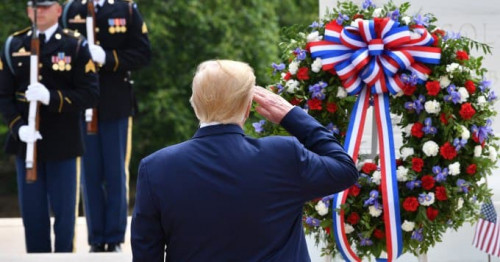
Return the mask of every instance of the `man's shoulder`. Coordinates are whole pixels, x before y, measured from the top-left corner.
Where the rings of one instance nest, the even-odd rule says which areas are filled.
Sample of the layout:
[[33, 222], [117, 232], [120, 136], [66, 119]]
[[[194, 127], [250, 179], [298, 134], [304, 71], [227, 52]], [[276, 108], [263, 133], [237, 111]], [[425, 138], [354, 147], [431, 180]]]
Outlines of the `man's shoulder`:
[[10, 35], [11, 38], [12, 36], [12, 41], [16, 41], [23, 40], [27, 37], [30, 37], [32, 33], [31, 27], [27, 27], [23, 29], [15, 32]]
[[183, 154], [187, 153], [187, 151], [191, 151], [188, 148], [192, 142], [192, 140], [188, 140], [181, 143], [176, 144], [165, 147], [154, 152], [143, 159], [142, 162], [148, 164], [160, 163], [164, 163], [165, 161], [169, 161], [173, 159], [173, 157], [178, 157]]

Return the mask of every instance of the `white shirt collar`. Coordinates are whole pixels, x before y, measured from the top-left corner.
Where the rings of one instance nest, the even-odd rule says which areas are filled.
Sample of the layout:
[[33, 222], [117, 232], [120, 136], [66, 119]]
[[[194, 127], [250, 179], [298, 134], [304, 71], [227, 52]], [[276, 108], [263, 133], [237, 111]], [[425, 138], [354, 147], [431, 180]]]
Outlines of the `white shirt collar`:
[[45, 43], [47, 43], [58, 28], [58, 23], [55, 23], [55, 24], [43, 32], [42, 32], [38, 30], [37, 34], [44, 33], [45, 35]]
[[212, 126], [222, 124], [219, 122], [211, 122], [207, 123], [200, 123], [200, 128], [206, 127], [208, 126]]
[[99, 5], [101, 8], [104, 4], [105, 0], [94, 0], [95, 5]]

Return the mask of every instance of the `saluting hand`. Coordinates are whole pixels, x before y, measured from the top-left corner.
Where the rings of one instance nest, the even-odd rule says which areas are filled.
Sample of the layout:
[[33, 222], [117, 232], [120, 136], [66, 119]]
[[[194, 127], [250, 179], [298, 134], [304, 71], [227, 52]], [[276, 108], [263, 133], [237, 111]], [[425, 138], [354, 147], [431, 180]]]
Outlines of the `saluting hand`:
[[294, 106], [280, 96], [262, 87], [256, 86], [254, 89], [254, 96], [253, 100], [260, 105], [255, 108], [257, 112], [270, 121], [278, 125], [285, 116]]

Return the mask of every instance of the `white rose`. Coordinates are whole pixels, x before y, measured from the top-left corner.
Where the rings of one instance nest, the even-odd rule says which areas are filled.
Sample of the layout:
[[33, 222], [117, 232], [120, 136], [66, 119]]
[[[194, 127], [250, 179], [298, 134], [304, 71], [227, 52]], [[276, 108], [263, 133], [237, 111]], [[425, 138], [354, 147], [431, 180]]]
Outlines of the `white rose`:
[[460, 93], [461, 100], [460, 98], [460, 103], [466, 102], [469, 97], [469, 94], [466, 88], [464, 87], [459, 87], [458, 90], [459, 95]]
[[409, 232], [413, 231], [414, 227], [415, 227], [415, 223], [410, 221], [404, 220], [403, 224], [401, 226], [404, 231]]
[[483, 96], [479, 96], [477, 99], [477, 103], [480, 107], [484, 108], [483, 107], [487, 105], [488, 102], [487, 101], [485, 97]]
[[377, 209], [375, 206], [371, 205], [370, 207], [369, 205], [369, 214], [373, 217], [379, 217], [381, 215], [382, 211], [381, 209]]
[[287, 81], [285, 87], [286, 85], [287, 91], [287, 92], [292, 94], [296, 92], [299, 87], [300, 83], [299, 81], [295, 80], [292, 79], [292, 80]]
[[460, 124], [461, 130], [461, 138], [466, 140], [470, 138], [470, 132], [465, 126], [461, 125]]
[[319, 215], [324, 216], [324, 215], [328, 214], [328, 208], [323, 201], [318, 201], [318, 202], [315, 207], [315, 208]]
[[461, 197], [458, 199], [457, 206], [456, 210], [460, 210], [463, 206], [464, 202], [464, 199]]
[[353, 226], [347, 223], [345, 223], [345, 228], [344, 226], [345, 230], [345, 233], [348, 234], [352, 233], [354, 230]]
[[307, 42], [313, 42], [321, 40], [321, 38], [318, 31], [314, 31], [310, 33], [307, 37]]
[[435, 156], [437, 155], [439, 151], [439, 147], [438, 144], [433, 141], [429, 141], [425, 142], [422, 148], [423, 152], [427, 155], [426, 156], [432, 157], [430, 156]]
[[411, 22], [411, 17], [407, 16], [405, 16], [401, 18], [402, 23], [406, 25], [410, 24]]
[[495, 148], [490, 146], [489, 149], [489, 159], [494, 162], [496, 162], [497, 156], [497, 152]]
[[382, 13], [383, 9], [381, 8], [376, 8], [373, 13], [373, 17], [382, 17]]
[[289, 65], [289, 72], [293, 75], [295, 75], [297, 73], [299, 66], [299, 62], [295, 61], [292, 61]]
[[407, 177], [408, 171], [408, 169], [403, 166], [399, 166], [397, 170], [397, 180], [401, 182], [404, 182], [408, 180], [408, 175]]
[[482, 153], [482, 147], [481, 145], [477, 145], [476, 147], [475, 145], [474, 152], [474, 157], [480, 157]]
[[311, 70], [316, 73], [320, 72], [322, 68], [322, 62], [321, 58], [317, 57], [311, 65]]
[[441, 76], [439, 80], [440, 86], [443, 89], [447, 88], [451, 83], [450, 79], [446, 76]]
[[337, 95], [335, 95], [339, 98], [345, 98], [347, 96], [347, 92], [345, 90], [342, 86], [339, 86], [338, 88]]
[[407, 157], [408, 157], [413, 155], [414, 153], [414, 149], [412, 148], [405, 147], [401, 149], [401, 155], [404, 161]]
[[455, 176], [460, 174], [460, 164], [459, 162], [455, 162], [453, 163], [448, 166], [449, 172], [450, 175]]
[[374, 171], [372, 175], [371, 181], [377, 185], [380, 185], [381, 179], [381, 172], [377, 170], [378, 171]]
[[461, 68], [461, 66], [457, 63], [452, 63], [446, 66], [446, 71], [449, 73], [456, 71], [456, 70]]
[[432, 114], [437, 114], [439, 113], [441, 109], [440, 104], [439, 102], [435, 100], [430, 100], [432, 101], [427, 101], [424, 106], [427, 113]]
[[429, 192], [431, 193], [428, 193], [426, 199], [421, 203], [420, 204], [424, 206], [428, 206], [432, 205], [435, 201], [435, 194], [433, 192]]

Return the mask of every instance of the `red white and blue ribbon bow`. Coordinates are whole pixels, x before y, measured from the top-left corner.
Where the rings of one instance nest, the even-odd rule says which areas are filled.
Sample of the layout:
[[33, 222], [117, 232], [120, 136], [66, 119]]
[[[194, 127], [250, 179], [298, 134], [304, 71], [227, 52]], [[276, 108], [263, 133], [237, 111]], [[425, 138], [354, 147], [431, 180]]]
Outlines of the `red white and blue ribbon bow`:
[[[403, 26], [389, 18], [376, 18], [372, 20], [357, 20], [357, 26], [347, 26], [343, 27], [334, 21], [326, 25], [324, 40], [310, 43], [309, 47], [313, 58], [321, 57], [324, 71], [335, 69], [349, 95], [359, 95], [352, 111], [344, 147], [356, 162], [357, 161], [366, 118], [366, 113], [373, 95], [374, 112], [380, 149], [381, 186], [386, 237], [387, 259], [376, 259], [380, 261], [393, 261], [402, 254], [402, 238], [395, 159], [395, 152], [392, 125], [390, 118], [389, 99], [389, 93], [395, 94], [402, 90], [403, 85], [399, 75], [406, 70], [415, 73], [421, 81], [425, 81], [431, 70], [422, 63], [439, 64], [441, 56], [440, 48], [430, 47], [434, 40], [428, 31], [422, 26], [417, 26], [411, 30], [407, 26]], [[332, 207], [342, 211], [333, 213], [333, 222], [334, 234], [338, 249], [346, 261], [361, 261], [349, 244], [345, 232], [344, 211], [340, 209], [346, 201], [349, 189], [334, 195]]]

